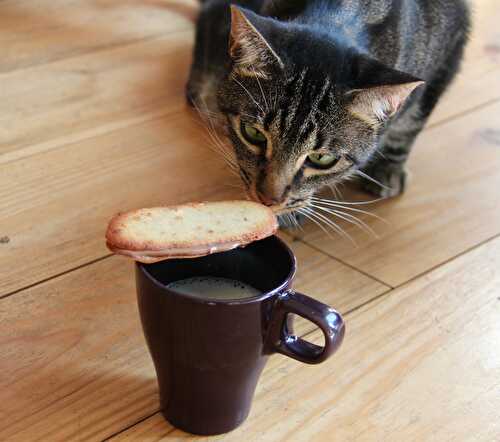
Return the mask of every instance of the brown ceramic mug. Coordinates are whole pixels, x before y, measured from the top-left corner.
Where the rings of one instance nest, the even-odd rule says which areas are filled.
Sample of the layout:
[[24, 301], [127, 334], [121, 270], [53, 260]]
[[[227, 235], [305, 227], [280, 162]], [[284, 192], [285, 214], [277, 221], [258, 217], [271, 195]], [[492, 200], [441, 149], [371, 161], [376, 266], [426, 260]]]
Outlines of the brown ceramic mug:
[[[190, 433], [207, 435], [224, 433], [238, 427], [248, 415], [257, 382], [270, 354], [280, 353], [306, 363], [319, 363], [332, 355], [342, 342], [344, 331], [343, 319], [337, 312], [328, 306], [292, 290], [291, 285], [296, 269], [295, 257], [286, 244], [276, 237], [270, 237], [239, 249], [195, 259], [170, 260], [152, 264], [136, 264], [136, 275], [139, 309], [146, 340], [155, 365], [159, 386], [162, 411], [166, 419], [175, 426]], [[239, 280], [260, 290], [262, 295], [236, 300], [207, 299], [175, 292], [166, 287], [169, 283], [194, 276], [213, 276]], [[290, 318], [292, 313], [311, 321], [324, 332], [325, 346], [318, 346], [293, 335]]]

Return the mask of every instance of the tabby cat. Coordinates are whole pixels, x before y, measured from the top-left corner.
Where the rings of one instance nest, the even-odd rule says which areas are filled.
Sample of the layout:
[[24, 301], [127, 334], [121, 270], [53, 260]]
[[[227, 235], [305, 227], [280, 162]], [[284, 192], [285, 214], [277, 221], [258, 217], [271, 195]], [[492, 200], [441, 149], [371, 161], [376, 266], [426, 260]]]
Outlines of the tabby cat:
[[356, 174], [364, 176], [367, 190], [385, 198], [403, 193], [407, 176], [405, 164], [414, 142], [440, 97], [458, 70], [469, 30], [469, 13], [465, 0], [245, 0], [238, 1], [204, 0], [198, 20], [193, 64], [187, 88], [187, 98], [212, 122], [218, 122], [224, 129], [234, 155], [231, 165], [236, 168], [252, 198], [272, 207], [278, 213], [292, 212], [306, 206], [316, 192], [326, 185], [334, 185]]

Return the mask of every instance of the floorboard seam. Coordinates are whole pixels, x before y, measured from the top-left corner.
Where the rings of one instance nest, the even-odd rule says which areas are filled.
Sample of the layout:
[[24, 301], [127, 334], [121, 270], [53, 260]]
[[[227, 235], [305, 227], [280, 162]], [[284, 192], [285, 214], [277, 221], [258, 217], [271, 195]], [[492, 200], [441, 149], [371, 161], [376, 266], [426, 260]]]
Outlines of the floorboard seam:
[[500, 98], [495, 98], [463, 111], [445, 118], [441, 120], [434, 123], [430, 123], [430, 124], [424, 127], [423, 131], [430, 130], [438, 127], [442, 125], [465, 116], [469, 114], [490, 106], [500, 102]]
[[[180, 109], [174, 109], [170, 110], [166, 110], [158, 114], [142, 120], [134, 122], [124, 126], [111, 128], [110, 130], [92, 134], [90, 134], [79, 139], [59, 144], [55, 143], [53, 147], [49, 147], [25, 156], [23, 157], [2, 161], [0, 155], [0, 164], [10, 164], [30, 158], [47, 152], [51, 152], [71, 146], [82, 142], [109, 135], [113, 133], [137, 126], [150, 123], [164, 118], [168, 116], [181, 115]], [[19, 149], [24, 149], [29, 148], [29, 146], [25, 146]], [[5, 153], [7, 156], [9, 153]], [[38, 143], [43, 144], [44, 142]]]
[[399, 289], [414, 281], [447, 264], [453, 261], [462, 256], [467, 254], [480, 247], [500, 237], [500, 232], [470, 247], [447, 259], [440, 263], [435, 265], [424, 271], [401, 283], [393, 287], [393, 289]]
[[[369, 300], [343, 313], [343, 317], [347, 317], [358, 310], [392, 293], [397, 289], [399, 289], [432, 271], [458, 258], [459, 257], [468, 253], [495, 239], [500, 237], [500, 233], [487, 239], [443, 262], [403, 283], [395, 287], [391, 287]], [[113, 438], [119, 435], [158, 414], [162, 410], [158, 410], [155, 412], [142, 418], [136, 422], [109, 436], [102, 441], [109, 441]], [[315, 330], [311, 330], [301, 336], [305, 338], [315, 332]], [[177, 429], [173, 428], [164, 435], [169, 434]], [[313, 247], [316, 250], [325, 255], [325, 253]], [[348, 266], [358, 271], [359, 270], [351, 266]], [[294, 239], [298, 241], [305, 242], [298, 239]], [[331, 255], [326, 255], [331, 258]], [[382, 283], [386, 286], [388, 284]], [[336, 260], [338, 258], [332, 258]], [[105, 259], [105, 257], [100, 259]]]
[[[104, 439], [102, 439], [102, 442], [106, 442], [111, 440], [113, 438], [133, 427], [149, 419], [157, 414], [161, 412], [161, 410], [156, 410], [155, 412], [144, 417], [132, 424], [131, 424], [115, 433], [109, 436]], [[168, 434], [176, 429], [174, 428], [173, 428], [165, 434]]]
[[[23, 160], [32, 156], [42, 153], [67, 147], [77, 143], [108, 135], [126, 128], [148, 123], [165, 117], [166, 116], [172, 116], [177, 114], [181, 115], [184, 111], [179, 111], [179, 109], [174, 109], [174, 110], [163, 113], [154, 116], [149, 119], [148, 118], [122, 127], [113, 128], [108, 131], [101, 132], [93, 135], [84, 136], [80, 139], [61, 144], [32, 154], [25, 157], [8, 160], [5, 162], [1, 162], [1, 154], [0, 157], [0, 164], [10, 164], [14, 162]], [[424, 127], [423, 131], [434, 129], [454, 120], [463, 117], [467, 115], [500, 102], [500, 98], [493, 99], [452, 116], [446, 118], [442, 120]], [[29, 147], [30, 146], [25, 146], [20, 149]]]
[[391, 289], [396, 288], [391, 285], [364, 271], [335, 256], [334, 256], [327, 252], [310, 243], [303, 239], [297, 237], [293, 237], [295, 241], [298, 241], [312, 248], [316, 251], [328, 257], [333, 260], [338, 262], [363, 275], [377, 282], [387, 288]]
[[[177, 109], [165, 112], [125, 126], [112, 128], [108, 131], [100, 132], [96, 134], [90, 134], [79, 139], [68, 143], [63, 143], [59, 145], [55, 144], [54, 146], [21, 158], [14, 159], [3, 162], [0, 154], [0, 164], [11, 164], [17, 161], [21, 161], [27, 158], [47, 152], [60, 149], [95, 138], [108, 135], [126, 128], [133, 127], [141, 124], [145, 124], [165, 117], [166, 116], [173, 116], [177, 114], [181, 115], [185, 111]], [[485, 108], [500, 102], [500, 98], [496, 98], [453, 115], [442, 120], [424, 127], [423, 131], [434, 129], [455, 120], [463, 117], [469, 114]], [[27, 148], [30, 146], [24, 146], [19, 149]], [[154, 40], [154, 38], [144, 40]], [[169, 34], [161, 34], [163, 36]], [[48, 139], [47, 143], [50, 142]]]
[[[128, 426], [104, 439], [103, 442], [107, 442], [111, 440], [115, 437], [125, 432], [126, 431], [160, 413], [162, 411], [160, 409], [154, 413], [148, 416], [141, 419], [135, 423]], [[385, 295], [394, 290], [391, 288], [387, 290], [362, 304], [351, 309], [342, 314], [345, 318], [360, 308], [380, 298]], [[304, 338], [317, 331], [313, 329], [300, 336]], [[175, 428], [170, 429], [165, 435], [169, 434], [177, 429]]]
[[91, 265], [104, 260], [114, 255], [110, 253], [77, 266], [73, 267], [72, 268], [56, 274], [20, 288], [13, 291], [0, 296], [0, 301], [6, 298], [14, 295], [21, 292], [45, 283], [54, 279], [56, 279], [72, 272]]

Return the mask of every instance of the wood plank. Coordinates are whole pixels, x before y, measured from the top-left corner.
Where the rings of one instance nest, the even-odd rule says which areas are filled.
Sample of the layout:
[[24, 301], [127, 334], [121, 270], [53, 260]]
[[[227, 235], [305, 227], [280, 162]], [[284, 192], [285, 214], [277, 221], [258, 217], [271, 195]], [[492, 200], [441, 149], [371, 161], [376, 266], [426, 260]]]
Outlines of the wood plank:
[[[6, 195], [24, 205], [17, 218], [11, 218], [8, 210], [2, 207], [2, 218], [9, 217], [9, 222], [2, 220], [1, 229], [4, 236], [19, 237], [9, 245], [1, 244], [2, 250], [14, 254], [3, 259], [26, 265], [32, 249], [36, 246], [34, 270], [31, 264], [24, 272], [14, 271], [13, 279], [8, 276], [0, 283], [0, 293], [5, 293], [102, 256], [100, 237], [102, 227], [85, 217], [81, 218], [81, 207], [73, 203], [83, 186], [86, 190], [84, 197], [101, 192], [102, 182], [96, 181], [93, 189], [90, 181], [64, 190], [77, 192], [60, 198], [59, 212], [52, 193], [32, 200], [34, 206], [30, 207], [24, 195], [27, 185], [32, 186], [37, 182], [30, 177], [43, 178], [53, 193], [58, 192], [64, 172], [60, 166], [77, 167], [74, 161], [81, 161], [75, 155], [76, 151], [88, 152], [85, 164], [89, 170], [99, 170], [106, 155], [106, 143], [142, 143], [141, 138], [153, 137], [157, 143], [156, 150], [160, 153], [160, 134], [146, 134], [145, 129], [158, 127], [154, 123], [137, 126], [138, 122], [164, 112], [163, 103], [170, 103], [165, 108], [177, 109], [183, 101], [182, 90], [185, 78], [177, 73], [188, 68], [188, 31], [168, 38], [100, 52], [100, 56], [92, 54], [34, 69], [24, 69], [17, 85], [22, 88], [10, 87], [4, 89], [4, 103], [10, 110], [6, 113], [7, 129], [1, 132], [6, 136], [3, 148], [10, 150], [0, 160], [8, 161], [71, 143], [67, 155], [64, 150], [45, 156], [37, 156], [23, 164], [2, 164], [2, 198]], [[184, 137], [177, 155], [183, 155], [186, 147], [199, 142], [200, 138], [192, 137], [189, 130], [171, 132], [168, 125], [161, 130], [165, 141]], [[58, 224], [49, 225], [47, 219], [34, 226], [30, 223], [30, 211], [37, 214], [50, 201], [54, 202], [50, 208], [51, 219], [58, 219]], [[159, 169], [154, 170], [144, 167], [142, 175], [134, 173], [135, 182], [150, 182], [161, 174]], [[131, 124], [136, 125], [128, 129], [84, 142], [78, 140]], [[164, 74], [169, 77], [169, 87], [164, 89], [164, 95], [156, 90]], [[102, 201], [93, 207], [93, 213], [104, 206], [118, 208], [118, 204]], [[204, 194], [195, 192], [195, 174], [190, 174], [193, 198], [202, 198]], [[115, 171], [123, 181], [115, 183], [118, 192], [128, 172]], [[136, 205], [148, 204], [148, 200], [136, 193]], [[66, 235], [59, 235], [59, 231], [76, 233], [77, 241]], [[59, 255], [50, 254], [50, 249], [62, 244]], [[39, 95], [30, 99], [33, 82]], [[134, 155], [141, 150], [141, 145], [130, 147]], [[53, 88], [61, 88], [61, 95], [52, 96]], [[174, 57], [174, 69], [166, 69]], [[199, 182], [199, 188], [205, 188], [208, 181]], [[75, 232], [79, 222], [86, 227]], [[85, 84], [95, 84], [85, 90]], [[170, 200], [167, 192], [163, 201]], [[40, 170], [39, 159], [45, 169]], [[76, 246], [77, 250], [65, 252]], [[191, 124], [185, 120], [182, 126]], [[484, 29], [492, 30], [490, 24]], [[117, 147], [114, 154], [120, 155]], [[129, 163], [130, 168], [139, 169]], [[114, 162], [108, 155], [108, 162]], [[22, 236], [24, 241], [16, 242]], [[55, 236], [62, 238], [54, 241]]]
[[428, 130], [421, 135], [408, 164], [412, 174], [408, 190], [403, 196], [374, 205], [365, 207], [389, 222], [389, 226], [367, 217], [363, 218], [381, 235], [379, 239], [366, 235], [354, 226], [340, 223], [354, 238], [360, 247], [356, 248], [349, 242], [338, 235], [332, 239], [319, 229], [308, 226], [303, 239], [317, 248], [342, 260], [391, 286], [397, 286], [478, 244], [500, 233], [500, 193], [500, 158], [498, 154], [500, 145], [500, 102], [464, 117]]
[[177, 112], [185, 106], [184, 89], [191, 57], [192, 29], [156, 39], [110, 49], [30, 69], [0, 75], [0, 81], [4, 87], [0, 89], [0, 151], [0, 163], [10, 162], [33, 154], [148, 120], [163, 114]]
[[110, 0], [80, 0], [76, 1], [58, 0], [3, 0], [0, 4], [0, 45], [2, 49], [2, 58], [0, 62], [0, 72], [15, 70], [113, 47], [128, 44], [149, 38], [191, 28], [197, 12], [197, 0], [180, 0], [156, 1], [158, 0], [117, 2]]
[[[0, 162], [12, 161], [28, 155], [109, 131], [130, 124], [148, 120], [157, 115], [176, 111], [184, 104], [183, 91], [191, 56], [192, 29], [173, 31], [165, 36], [123, 45], [115, 45], [88, 52], [57, 62], [0, 75], [0, 82], [7, 87], [0, 88], [0, 114], [4, 115], [0, 123]], [[499, 13], [493, 0], [489, 0], [481, 4], [476, 15], [476, 30], [470, 44], [464, 69], [458, 80], [432, 117], [431, 124], [435, 124], [500, 97], [500, 62], [494, 51], [497, 37], [493, 32]], [[15, 45], [23, 36], [16, 34], [17, 38], [5, 43], [15, 51]], [[81, 1], [77, 6], [87, 10], [84, 15], [92, 12], [91, 5]], [[106, 9], [101, 15], [114, 14], [119, 7], [115, 5]], [[179, 21], [166, 17], [166, 29]], [[149, 4], [141, 7], [146, 10], [162, 7]], [[70, 22], [74, 12], [63, 9], [60, 13], [68, 13]], [[176, 4], [189, 9], [191, 2]], [[60, 29], [56, 27], [44, 31], [57, 33]], [[36, 17], [37, 4], [30, 3]], [[120, 5], [127, 11], [135, 5]], [[165, 3], [165, 7], [171, 7], [177, 3]], [[9, 8], [10, 1], [0, 5]], [[21, 1], [20, 9], [28, 7]], [[48, 46], [44, 53], [51, 53]]]
[[[2, 369], [0, 380], [0, 440], [24, 441], [37, 439], [54, 441], [83, 440], [101, 440], [153, 413], [159, 408], [154, 370], [146, 349], [139, 323], [131, 263], [120, 257], [111, 257], [7, 298], [0, 300], [0, 365]], [[291, 242], [299, 262], [297, 289], [313, 295], [345, 312], [385, 291], [386, 287], [298, 242]], [[314, 328], [309, 322], [299, 327], [306, 333]]]
[[458, 76], [447, 92], [443, 96], [429, 120], [426, 127], [430, 128], [486, 105], [500, 101], [500, 67], [494, 68], [487, 68], [484, 63], [469, 62], [464, 65], [464, 69]]
[[[101, 236], [108, 216], [114, 211], [129, 207], [181, 200], [206, 198], [221, 183], [226, 184], [227, 176], [219, 169], [206, 173], [204, 161], [216, 161], [207, 150], [200, 156], [206, 142], [186, 110], [182, 114], [138, 125], [27, 158], [22, 161], [2, 165], [0, 198], [2, 202], [1, 235], [13, 239], [7, 244], [1, 244], [0, 263], [7, 269], [0, 283], [0, 293], [4, 294], [102, 256], [106, 251], [102, 248]], [[314, 244], [379, 278], [390, 273], [384, 282], [396, 285], [495, 233], [496, 218], [494, 189], [497, 184], [498, 157], [495, 153], [496, 134], [495, 123], [498, 106], [494, 106], [474, 115], [466, 125], [459, 120], [443, 127], [453, 135], [440, 138], [445, 150], [433, 148], [437, 142], [434, 129], [423, 135], [412, 161], [413, 169], [418, 173], [408, 194], [380, 209], [383, 216], [391, 220], [397, 228], [392, 240], [386, 235], [378, 242], [363, 238], [361, 242], [372, 252], [362, 254], [339, 240], [332, 249], [332, 242], [315, 233], [305, 238]], [[441, 240], [436, 254], [419, 260], [412, 260], [415, 239], [425, 249], [433, 241], [434, 230], [440, 228], [435, 223], [419, 222], [426, 216], [435, 217], [439, 207], [449, 207], [441, 222], [463, 220], [454, 231], [440, 229]], [[452, 181], [454, 187], [433, 196], [439, 202], [426, 207], [431, 213], [422, 213], [422, 200], [435, 189], [449, 186]], [[482, 203], [494, 213], [489, 223], [482, 223], [469, 208], [469, 203], [479, 211]], [[187, 194], [179, 199], [176, 177], [183, 177], [181, 187]], [[399, 266], [399, 255], [405, 251], [409, 266]], [[477, 237], [468, 233], [470, 222], [481, 231]], [[467, 176], [467, 187], [458, 204], [454, 203], [465, 182]], [[91, 207], [77, 203], [96, 195]], [[446, 165], [450, 161], [456, 173], [446, 176]], [[166, 141], [174, 140], [175, 150], [163, 147]], [[386, 266], [388, 262], [399, 268], [395, 274]], [[412, 219], [403, 221], [401, 207], [407, 207], [405, 215]], [[167, 166], [171, 171], [181, 167], [176, 176], [166, 172]], [[470, 173], [472, 164], [477, 164], [475, 175]], [[433, 158], [430, 169], [424, 157]], [[476, 198], [473, 192], [481, 192], [482, 198]], [[44, 188], [36, 188], [39, 182], [44, 182]], [[457, 241], [454, 234], [460, 235]]]
[[[158, 414], [116, 436], [113, 441], [205, 440], [240, 441], [270, 440], [275, 441], [433, 441], [456, 440], [493, 441], [500, 437], [498, 414], [500, 407], [500, 355], [495, 346], [500, 338], [500, 330], [498, 326], [500, 277], [500, 239], [497, 239], [377, 300], [348, 316], [346, 340], [338, 355], [331, 360], [316, 367], [308, 367], [286, 358], [275, 358], [280, 362], [263, 374], [249, 419], [243, 426], [229, 434], [211, 438], [193, 437], [172, 428]], [[314, 334], [311, 340], [319, 340], [319, 334]]]
[[482, 105], [500, 99], [500, 35], [498, 31], [498, 22], [500, 18], [500, 11], [497, 0], [482, 0], [472, 2], [472, 11], [473, 25], [470, 40], [467, 46], [463, 65], [461, 71], [450, 89], [443, 97], [429, 121], [429, 125], [435, 125]]
[[231, 197], [237, 189], [227, 186], [238, 181], [229, 172], [222, 160], [208, 148], [207, 136], [186, 110], [184, 114], [159, 119], [36, 155], [1, 166], [0, 200], [2, 205], [0, 216], [0, 237], [10, 237], [10, 242], [0, 244], [0, 267], [2, 271], [0, 282], [0, 296], [108, 254], [103, 239], [105, 228], [113, 213], [135, 207], [144, 207], [192, 200]]
[[0, 301], [1, 357], [2, 376], [0, 380], [0, 439], [18, 441], [40, 439], [53, 441], [60, 440], [96, 440], [109, 428], [119, 428], [155, 411], [157, 407], [156, 388], [152, 364], [149, 360], [144, 342], [140, 333], [132, 276], [132, 265], [117, 258], [112, 258], [69, 274], [33, 289]]
[[[390, 288], [334, 260], [322, 253], [299, 241], [295, 241], [287, 235], [280, 232], [279, 236], [291, 246], [297, 259], [298, 269], [294, 287], [299, 291], [320, 301], [333, 306], [343, 313], [348, 312], [368, 302], [383, 293], [387, 292]], [[295, 333], [302, 335], [312, 330], [310, 322], [300, 317], [295, 315], [294, 324]]]

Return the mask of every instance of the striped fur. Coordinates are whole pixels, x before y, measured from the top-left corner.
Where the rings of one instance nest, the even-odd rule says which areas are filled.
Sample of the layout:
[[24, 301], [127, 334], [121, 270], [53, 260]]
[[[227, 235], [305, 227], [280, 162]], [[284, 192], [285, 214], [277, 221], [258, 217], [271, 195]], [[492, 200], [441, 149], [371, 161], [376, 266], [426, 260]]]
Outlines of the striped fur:
[[[198, 22], [193, 65], [187, 89], [188, 98], [224, 126], [244, 182], [250, 195], [281, 211], [295, 208], [324, 186], [338, 183], [359, 171], [371, 175], [383, 185], [377, 188], [367, 181], [367, 188], [381, 196], [394, 196], [404, 189], [406, 173], [404, 167], [411, 147], [439, 98], [456, 73], [467, 38], [469, 23], [467, 7], [462, 0], [353, 0], [245, 1], [205, 0]], [[252, 145], [241, 134], [241, 122], [254, 126], [267, 137], [267, 147]], [[333, 155], [338, 159], [330, 169], [313, 168], [307, 157], [314, 152]]]

